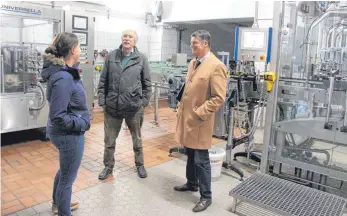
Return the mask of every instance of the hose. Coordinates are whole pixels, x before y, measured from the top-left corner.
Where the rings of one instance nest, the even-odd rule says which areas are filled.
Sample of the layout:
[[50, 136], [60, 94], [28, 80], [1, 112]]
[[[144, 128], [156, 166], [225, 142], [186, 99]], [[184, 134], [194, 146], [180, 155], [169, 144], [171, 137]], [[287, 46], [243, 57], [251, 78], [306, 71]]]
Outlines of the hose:
[[[239, 131], [241, 131], [241, 135], [237, 137], [234, 138], [237, 140], [242, 139], [246, 137], [252, 137], [254, 134], [258, 126], [259, 120], [260, 120], [260, 116], [263, 114], [264, 102], [265, 97], [264, 94], [264, 82], [262, 82], [261, 85], [261, 91], [260, 96], [258, 108], [259, 106], [259, 108], [255, 116], [255, 121], [248, 133], [243, 133], [242, 130]], [[246, 100], [245, 93], [243, 91], [243, 96]], [[240, 123], [239, 121], [237, 127], [240, 128]], [[238, 102], [237, 104], [237, 108], [239, 110]], [[244, 86], [243, 85], [242, 90], [244, 91]], [[238, 116], [239, 114], [238, 110], [236, 111], [238, 112]], [[262, 97], [264, 96], [264, 98]]]
[[36, 111], [40, 110], [45, 106], [46, 102], [46, 98], [43, 87], [39, 81], [37, 84], [37, 85], [39, 88], [41, 92], [43, 97], [42, 99], [42, 103], [37, 107], [29, 107], [29, 110], [32, 111]]

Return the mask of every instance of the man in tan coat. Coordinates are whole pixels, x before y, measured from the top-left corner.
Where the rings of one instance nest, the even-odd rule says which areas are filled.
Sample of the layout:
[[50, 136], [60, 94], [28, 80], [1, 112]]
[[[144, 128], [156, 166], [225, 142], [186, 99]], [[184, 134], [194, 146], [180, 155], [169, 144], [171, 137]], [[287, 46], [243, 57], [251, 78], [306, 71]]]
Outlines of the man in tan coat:
[[176, 191], [200, 191], [201, 196], [200, 200], [193, 209], [194, 212], [204, 211], [212, 203], [211, 188], [211, 169], [208, 149], [211, 148], [213, 128], [214, 126], [214, 113], [225, 103], [227, 80], [226, 67], [214, 54], [210, 52], [211, 42], [211, 38], [210, 33], [204, 30], [195, 31], [191, 36], [191, 46], [192, 52], [195, 57], [190, 63], [188, 67], [188, 72], [184, 89], [181, 89], [182, 96], [179, 102], [177, 116], [176, 141], [185, 147], [188, 159], [187, 162], [186, 173], [187, 183], [183, 185], [174, 187]]

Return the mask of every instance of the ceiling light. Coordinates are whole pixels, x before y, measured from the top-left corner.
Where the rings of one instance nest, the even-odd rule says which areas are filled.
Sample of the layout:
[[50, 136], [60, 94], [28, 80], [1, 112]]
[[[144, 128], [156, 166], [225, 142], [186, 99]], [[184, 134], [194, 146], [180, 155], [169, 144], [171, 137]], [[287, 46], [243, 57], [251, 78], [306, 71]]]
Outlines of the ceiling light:
[[62, 9], [66, 11], [69, 10], [70, 10], [70, 5], [65, 5], [61, 7], [63, 8]]

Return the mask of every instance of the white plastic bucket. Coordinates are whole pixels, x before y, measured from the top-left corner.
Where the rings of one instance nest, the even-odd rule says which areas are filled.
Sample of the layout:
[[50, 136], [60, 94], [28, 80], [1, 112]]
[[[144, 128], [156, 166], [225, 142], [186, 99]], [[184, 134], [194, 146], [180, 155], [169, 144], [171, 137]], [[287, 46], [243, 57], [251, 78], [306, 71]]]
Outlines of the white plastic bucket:
[[217, 180], [220, 178], [221, 174], [222, 166], [224, 157], [226, 153], [224, 149], [220, 148], [211, 148], [210, 150], [209, 148], [209, 153], [211, 168], [211, 174], [212, 180]]

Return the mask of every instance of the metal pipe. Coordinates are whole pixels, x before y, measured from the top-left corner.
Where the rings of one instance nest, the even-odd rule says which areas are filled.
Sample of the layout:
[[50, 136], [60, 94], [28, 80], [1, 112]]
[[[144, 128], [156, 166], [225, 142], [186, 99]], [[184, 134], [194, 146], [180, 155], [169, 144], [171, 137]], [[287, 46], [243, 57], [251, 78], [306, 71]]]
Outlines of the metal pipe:
[[[293, 32], [292, 39], [293, 37], [292, 44], [293, 44], [292, 51], [292, 56], [295, 56], [296, 48], [296, 42], [297, 28], [297, 24], [298, 10], [294, 7], [291, 12], [291, 19], [294, 19]], [[294, 69], [294, 60], [295, 59], [291, 58], [290, 76], [291, 79], [293, 77]]]
[[258, 15], [259, 5], [259, 1], [255, 1], [255, 9], [254, 22], [252, 26], [252, 28], [259, 28], [258, 21]]
[[[282, 152], [283, 154], [284, 147], [283, 143], [285, 142], [285, 133], [281, 131], [276, 131], [275, 136], [276, 136], [275, 139], [274, 139], [277, 145], [276, 146], [275, 158], [276, 160], [281, 158]], [[275, 163], [274, 165], [273, 172], [276, 174], [280, 174], [281, 172], [282, 164], [280, 163]]]
[[328, 92], [328, 102], [327, 113], [325, 121], [325, 123], [328, 123], [329, 122], [329, 118], [331, 114], [331, 109], [332, 99], [334, 87], [335, 78], [333, 77], [329, 77], [330, 85]]
[[340, 15], [347, 14], [347, 10], [346, 9], [343, 9], [339, 10], [333, 10], [329, 11], [324, 14], [318, 19], [312, 23], [308, 30], [306, 41], [307, 44], [305, 53], [306, 55], [306, 59], [305, 68], [304, 72], [307, 73], [307, 79], [309, 79], [309, 75], [308, 71], [310, 63], [310, 47], [312, 31], [313, 28], [323, 21], [323, 20], [332, 15], [337, 16], [335, 15]]
[[154, 99], [155, 105], [154, 120], [154, 124], [158, 124], [158, 86], [154, 86]]
[[331, 44], [333, 48], [337, 48], [337, 40], [339, 36], [339, 35], [344, 28], [344, 26], [340, 26], [337, 28], [335, 28], [333, 33], [334, 33], [332, 36], [332, 44]]
[[226, 162], [229, 163], [231, 162], [231, 155], [233, 147], [233, 143], [234, 127], [234, 108], [232, 107], [230, 107], [229, 112], [229, 121], [228, 138], [226, 148]]
[[260, 168], [260, 172], [265, 173], [268, 171], [268, 160], [270, 151], [269, 151], [273, 144], [273, 139], [274, 132], [272, 126], [275, 120], [277, 103], [277, 96], [278, 86], [280, 74], [280, 67], [281, 57], [280, 53], [281, 39], [281, 31], [280, 31], [283, 26], [284, 12], [284, 2], [279, 1], [275, 1], [274, 4], [273, 17], [275, 18], [273, 24], [274, 27], [273, 32], [274, 37], [272, 42], [278, 46], [272, 46], [272, 53], [270, 69], [276, 71], [276, 75], [279, 79], [276, 79], [274, 87], [271, 93], [269, 94], [267, 102], [265, 124], [266, 126], [264, 130], [263, 144], [264, 144], [263, 148], [261, 161]]
[[[338, 23], [333, 25], [333, 26], [330, 27], [326, 35], [325, 48], [328, 48], [329, 46], [328, 47], [329, 43], [328, 45], [329, 41], [329, 37], [330, 38], [332, 33], [337, 29], [342, 26], [346, 26], [347, 25], [343, 24], [342, 23], [343, 20], [340, 20], [342, 21]], [[330, 47], [332, 47], [332, 43], [331, 45]]]
[[[262, 112], [260, 118], [260, 130], [263, 130], [264, 128], [264, 112]], [[262, 108], [257, 108], [260, 109]]]
[[182, 33], [180, 29], [178, 29], [177, 32], [177, 40], [178, 38], [177, 43], [177, 53], [181, 53], [181, 47]]
[[327, 34], [326, 41], [326, 48], [328, 48], [332, 47], [332, 42], [330, 46], [329, 45], [329, 39], [331, 38], [332, 41], [333, 39], [332, 35], [331, 37], [332, 33], [336, 30], [335, 29], [339, 27], [339, 23], [338, 25], [335, 25], [330, 28]]
[[346, 90], [345, 101], [346, 99], [345, 104], [346, 102], [345, 110], [344, 119], [343, 126], [346, 127], [347, 127], [347, 92]]
[[313, 118], [314, 116], [314, 107], [315, 109], [314, 105], [315, 97], [315, 93], [313, 93], [310, 101], [310, 109], [309, 118]]
[[[347, 26], [345, 25], [341, 25], [339, 29], [338, 28], [338, 32], [335, 37], [336, 38], [335, 41], [335, 47], [339, 47], [340, 49], [342, 46], [343, 35], [344, 37], [345, 33], [344, 33], [347, 28]], [[337, 45], [337, 40], [340, 43], [338, 44]]]
[[1, 93], [5, 93], [5, 78], [4, 74], [5, 76], [4, 67], [4, 57], [0, 52], [0, 57], [1, 71], [1, 75], [0, 73], [1, 78], [0, 83], [1, 81]]

